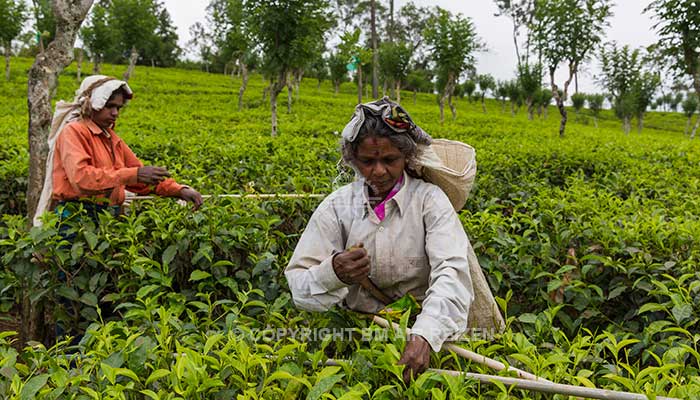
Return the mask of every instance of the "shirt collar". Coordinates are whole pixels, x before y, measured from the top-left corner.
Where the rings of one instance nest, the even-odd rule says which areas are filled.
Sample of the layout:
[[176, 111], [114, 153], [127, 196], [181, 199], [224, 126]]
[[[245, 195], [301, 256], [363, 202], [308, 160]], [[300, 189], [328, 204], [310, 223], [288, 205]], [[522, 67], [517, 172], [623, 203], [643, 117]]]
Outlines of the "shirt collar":
[[[412, 184], [413, 178], [408, 175], [405, 170], [403, 172], [404, 181], [400, 190], [388, 201], [390, 202], [394, 201], [397, 206], [400, 215], [403, 216], [403, 212], [409, 200], [407, 192], [411, 191], [407, 187]], [[360, 176], [357, 182], [355, 182], [356, 186], [357, 194], [362, 200], [363, 218], [367, 217], [368, 213], [371, 208], [369, 201], [367, 185], [364, 178]]]
[[105, 134], [106, 138], [111, 138], [112, 134], [112, 130], [108, 128], [108, 129], [104, 130], [98, 126], [95, 122], [90, 119], [86, 119], [85, 121], [88, 128], [92, 134], [96, 135]]

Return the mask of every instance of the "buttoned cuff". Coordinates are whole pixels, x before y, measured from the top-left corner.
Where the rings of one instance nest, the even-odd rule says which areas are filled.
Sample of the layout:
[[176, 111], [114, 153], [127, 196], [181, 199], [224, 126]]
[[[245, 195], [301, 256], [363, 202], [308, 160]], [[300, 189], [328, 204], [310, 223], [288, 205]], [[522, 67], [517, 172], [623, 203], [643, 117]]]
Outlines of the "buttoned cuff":
[[427, 340], [431, 348], [435, 352], [439, 352], [444, 342], [446, 341], [450, 334], [449, 330], [438, 319], [431, 317], [433, 316], [419, 314], [414, 325], [411, 329], [411, 333], [422, 337]]
[[331, 292], [348, 286], [337, 277], [332, 265], [332, 261], [336, 254], [333, 254], [318, 265], [309, 268], [309, 272], [312, 277], [312, 283], [310, 289], [312, 295], [323, 293]]
[[121, 184], [126, 185], [133, 185], [138, 183], [138, 167], [129, 167], [125, 168], [121, 168], [117, 171]]

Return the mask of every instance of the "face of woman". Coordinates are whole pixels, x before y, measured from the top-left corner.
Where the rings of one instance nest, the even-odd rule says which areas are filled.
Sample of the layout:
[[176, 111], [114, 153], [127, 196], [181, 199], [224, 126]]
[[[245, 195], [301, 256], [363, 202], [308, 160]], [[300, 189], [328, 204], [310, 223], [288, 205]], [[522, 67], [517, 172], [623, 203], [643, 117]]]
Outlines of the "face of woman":
[[106, 129], [112, 127], [118, 117], [120, 109], [123, 107], [125, 101], [123, 96], [121, 93], [117, 93], [112, 99], [108, 101], [102, 109], [93, 113], [92, 120], [100, 127]]
[[374, 197], [379, 197], [383, 199], [386, 197], [402, 174], [406, 164], [406, 159], [403, 153], [391, 143], [390, 139], [383, 137], [366, 137], [361, 141], [357, 151], [356, 160], [356, 166], [369, 185], [370, 189], [370, 195]]

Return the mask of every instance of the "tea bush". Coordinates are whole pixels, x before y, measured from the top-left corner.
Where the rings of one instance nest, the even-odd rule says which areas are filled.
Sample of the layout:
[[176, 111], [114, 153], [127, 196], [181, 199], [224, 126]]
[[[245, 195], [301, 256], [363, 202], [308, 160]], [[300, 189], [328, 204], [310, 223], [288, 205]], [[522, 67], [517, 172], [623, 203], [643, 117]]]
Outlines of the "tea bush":
[[[545, 398], [538, 394], [428, 373], [411, 383], [403, 383], [397, 362], [404, 343], [400, 336], [381, 337], [382, 331], [363, 318], [339, 309], [316, 315], [294, 309], [282, 271], [318, 199], [209, 199], [197, 213], [166, 198], [135, 202], [126, 216], [102, 216], [98, 227], [85, 217], [61, 222], [76, 237], [71, 244], [61, 240], [56, 215], [46, 214], [44, 228], [26, 228], [24, 197], [27, 171], [25, 78], [15, 73], [11, 82], [0, 85], [0, 185], [0, 254], [0, 311], [17, 315], [19, 303], [49, 307], [47, 326], [57, 321], [74, 332], [85, 332], [78, 344], [63, 341], [50, 347], [31, 342], [18, 351], [14, 332], [0, 333], [0, 394], [10, 398], [378, 398]], [[479, 173], [471, 197], [459, 215], [508, 320], [508, 329], [493, 340], [473, 339], [460, 345], [556, 382], [686, 398], [699, 398], [700, 278], [697, 267], [700, 256], [699, 145], [683, 137], [684, 120], [680, 115], [651, 113], [643, 132], [625, 136], [608, 110], [602, 113], [598, 130], [586, 122], [586, 114], [567, 127], [567, 137], [559, 139], [554, 109], [548, 119], [527, 120], [523, 113], [513, 118], [494, 104], [485, 115], [479, 105], [458, 101], [458, 119], [439, 125], [434, 96], [419, 94], [415, 106], [409, 98], [404, 104], [416, 122], [432, 135], [463, 141], [476, 147]], [[176, 178], [208, 194], [241, 193], [331, 193], [337, 173], [339, 133], [351, 115], [357, 95], [349, 83], [335, 97], [329, 83], [304, 82], [289, 115], [280, 106], [280, 138], [269, 138], [269, 110], [261, 95], [265, 81], [254, 75], [244, 98], [245, 110], [237, 111], [238, 79], [192, 71], [138, 67], [131, 83], [136, 96], [124, 110], [116, 130], [146, 163], [167, 166]], [[430, 366], [473, 372], [494, 372], [442, 352], [434, 355]], [[62, 74], [56, 98], [70, 99], [77, 84], [71, 67]], [[297, 333], [322, 329], [356, 329], [350, 337], [308, 338]], [[122, 67], [105, 65], [106, 73], [119, 76]], [[30, 60], [13, 60], [13, 68], [28, 68]], [[330, 366], [328, 358], [350, 360]], [[366, 341], [368, 331], [378, 336]]]

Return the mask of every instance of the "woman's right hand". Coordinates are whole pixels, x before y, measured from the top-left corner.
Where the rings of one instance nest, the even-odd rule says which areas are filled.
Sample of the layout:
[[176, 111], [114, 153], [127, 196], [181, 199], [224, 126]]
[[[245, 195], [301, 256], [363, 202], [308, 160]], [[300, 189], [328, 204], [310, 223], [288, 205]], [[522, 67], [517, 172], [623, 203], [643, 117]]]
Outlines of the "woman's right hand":
[[332, 264], [335, 273], [340, 280], [346, 284], [350, 285], [359, 283], [369, 275], [370, 269], [370, 260], [367, 252], [364, 248], [362, 242], [357, 245], [349, 249], [338, 254], [333, 259]]
[[137, 177], [138, 182], [148, 185], [157, 185], [162, 181], [170, 176], [170, 174], [165, 167], [151, 166], [145, 166], [138, 168]]

